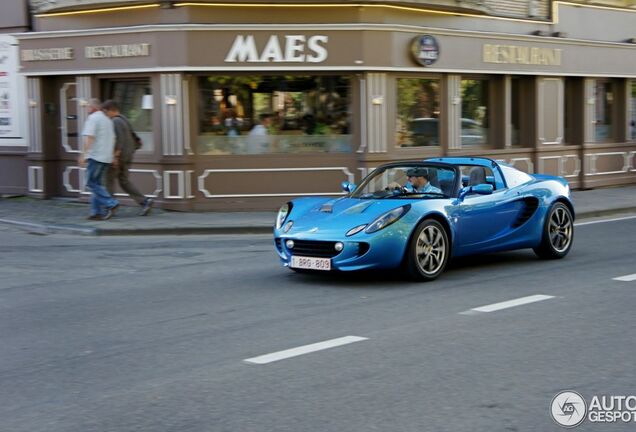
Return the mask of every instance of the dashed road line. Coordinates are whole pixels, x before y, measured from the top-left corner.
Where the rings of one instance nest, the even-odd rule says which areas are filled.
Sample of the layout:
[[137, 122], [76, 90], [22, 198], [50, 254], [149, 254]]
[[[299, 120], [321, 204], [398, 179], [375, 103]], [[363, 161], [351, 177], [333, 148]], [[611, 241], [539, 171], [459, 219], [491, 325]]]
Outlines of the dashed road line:
[[347, 336], [339, 338], [325, 341], [281, 351], [255, 357], [244, 360], [245, 362], [255, 364], [266, 364], [318, 351], [337, 347], [361, 341], [368, 340], [368, 338], [355, 336]]
[[620, 281], [628, 282], [632, 281], [636, 281], [636, 273], [634, 274], [632, 274], [613, 278], [613, 280]]
[[520, 298], [498, 303], [483, 306], [471, 309], [468, 311], [462, 312], [462, 314], [473, 314], [477, 312], [486, 313], [493, 312], [505, 309], [519, 306], [537, 302], [554, 298], [554, 296], [542, 295], [534, 295]]

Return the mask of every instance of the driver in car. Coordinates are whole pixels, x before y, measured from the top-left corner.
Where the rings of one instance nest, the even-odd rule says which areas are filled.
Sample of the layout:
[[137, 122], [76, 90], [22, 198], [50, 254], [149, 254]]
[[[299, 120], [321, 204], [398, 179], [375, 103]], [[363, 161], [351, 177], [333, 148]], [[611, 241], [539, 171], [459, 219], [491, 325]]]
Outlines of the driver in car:
[[410, 168], [407, 172], [408, 182], [404, 187], [407, 191], [417, 193], [442, 193], [441, 189], [434, 186], [430, 183], [428, 171], [424, 168], [419, 167]]

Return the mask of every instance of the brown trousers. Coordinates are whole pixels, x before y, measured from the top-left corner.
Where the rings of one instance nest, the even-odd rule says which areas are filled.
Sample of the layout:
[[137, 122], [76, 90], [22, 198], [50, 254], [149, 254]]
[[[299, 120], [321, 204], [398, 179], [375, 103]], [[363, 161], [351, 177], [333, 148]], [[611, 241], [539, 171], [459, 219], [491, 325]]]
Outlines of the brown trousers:
[[123, 162], [121, 160], [118, 167], [116, 167], [111, 164], [105, 176], [105, 186], [112, 196], [114, 196], [115, 188], [115, 180], [117, 180], [122, 190], [126, 193], [141, 206], [143, 206], [146, 199], [129, 179], [129, 172], [130, 162]]

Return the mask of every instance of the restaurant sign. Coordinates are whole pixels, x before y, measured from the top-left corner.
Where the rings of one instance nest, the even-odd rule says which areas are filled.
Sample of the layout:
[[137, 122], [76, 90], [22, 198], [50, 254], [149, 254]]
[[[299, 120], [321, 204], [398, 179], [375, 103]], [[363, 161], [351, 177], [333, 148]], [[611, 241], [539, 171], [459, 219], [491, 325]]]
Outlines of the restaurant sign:
[[224, 60], [226, 62], [239, 62], [258, 63], [281, 62], [293, 62], [320, 63], [325, 61], [328, 56], [327, 46], [328, 40], [328, 36], [324, 35], [315, 35], [311, 36], [299, 35], [286, 35], [282, 37], [275, 35], [271, 35], [267, 40], [262, 49], [259, 48], [254, 35], [237, 35]]
[[[136, 43], [134, 44], [104, 45], [84, 47], [84, 58], [89, 59], [118, 58], [150, 56], [150, 43]], [[23, 62], [46, 61], [71, 60], [75, 59], [75, 50], [71, 47], [60, 47], [58, 48], [46, 48], [24, 49], [21, 52], [21, 59]]]
[[134, 57], [150, 56], [150, 44], [146, 43], [138, 43], [136, 44], [106, 45], [96, 46], [89, 46], [85, 47], [85, 57], [90, 59], [109, 58]]
[[561, 66], [562, 62], [562, 49], [522, 46], [499, 44], [483, 44], [482, 57], [484, 63], [509, 64], [534, 65]]

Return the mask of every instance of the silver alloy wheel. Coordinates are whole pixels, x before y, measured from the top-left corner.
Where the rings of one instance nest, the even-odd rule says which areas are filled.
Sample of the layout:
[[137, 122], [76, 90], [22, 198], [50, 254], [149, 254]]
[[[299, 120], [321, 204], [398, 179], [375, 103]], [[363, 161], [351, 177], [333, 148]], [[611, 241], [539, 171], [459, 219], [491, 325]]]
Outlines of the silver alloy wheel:
[[418, 266], [422, 272], [428, 275], [432, 275], [438, 272], [444, 263], [445, 259], [446, 249], [445, 238], [440, 228], [434, 225], [428, 225], [419, 234], [416, 245], [416, 259]]
[[549, 228], [549, 233], [550, 243], [557, 252], [561, 253], [567, 250], [571, 242], [573, 231], [572, 221], [569, 213], [565, 207], [557, 207], [550, 217]]

